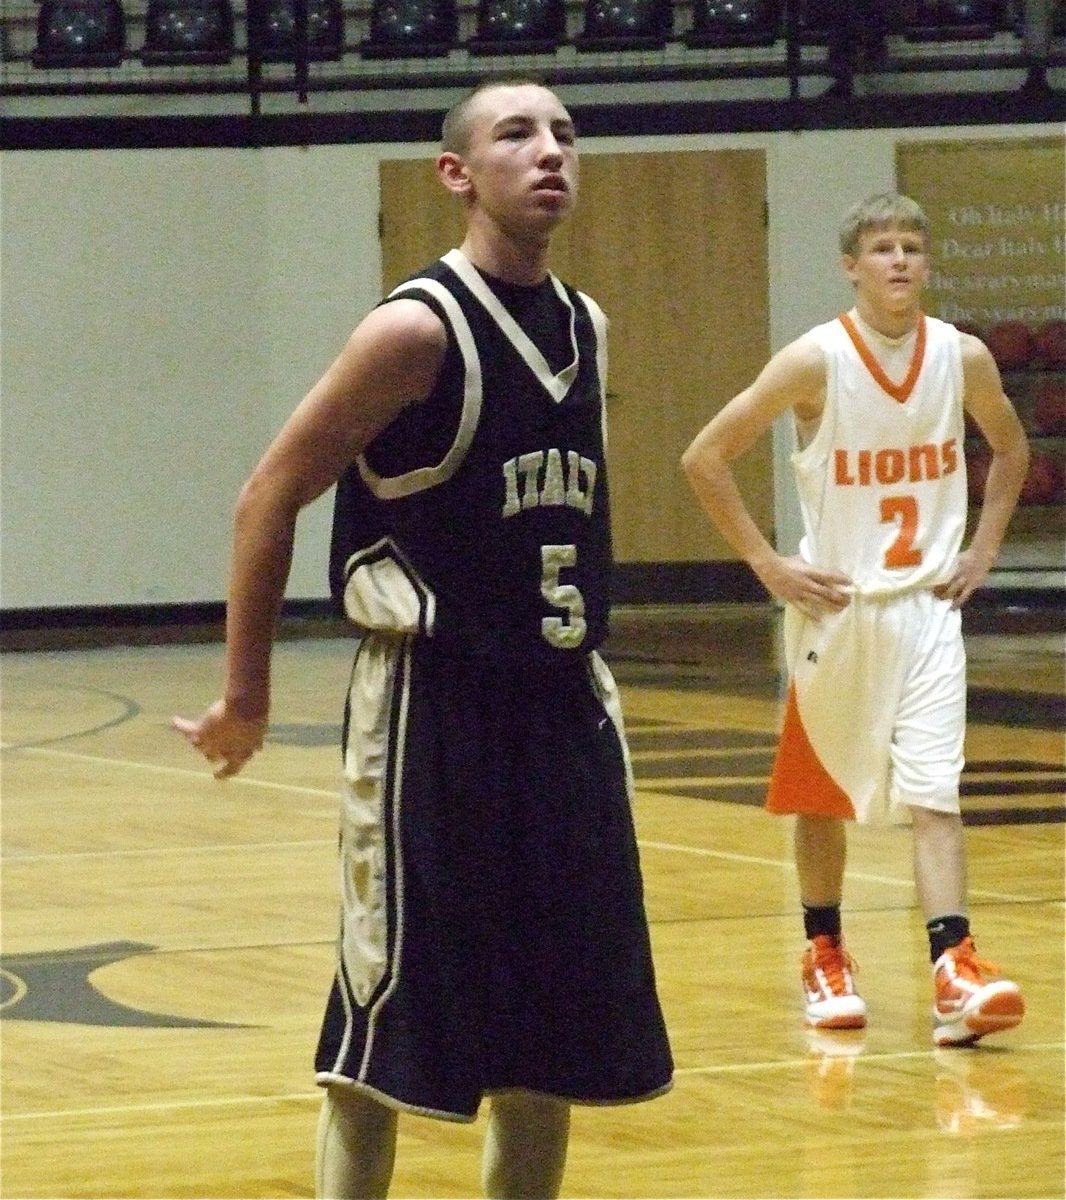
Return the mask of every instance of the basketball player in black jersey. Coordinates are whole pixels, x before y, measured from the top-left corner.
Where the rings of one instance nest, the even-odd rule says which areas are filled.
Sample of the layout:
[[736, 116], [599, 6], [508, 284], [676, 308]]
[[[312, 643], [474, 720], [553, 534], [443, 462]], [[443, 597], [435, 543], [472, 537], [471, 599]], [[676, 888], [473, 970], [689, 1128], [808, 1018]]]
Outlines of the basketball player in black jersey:
[[562, 1185], [571, 1103], [623, 1103], [657, 1096], [671, 1087], [672, 1061], [656, 992], [630, 801], [632, 779], [615, 684], [597, 652], [607, 630], [611, 552], [603, 422], [606, 362], [605, 318], [594, 301], [555, 279], [546, 267], [550, 237], [575, 203], [578, 170], [573, 121], [552, 91], [523, 80], [481, 85], [445, 117], [438, 176], [465, 208], [464, 243], [395, 289], [355, 330], [345, 348], [287, 422], [243, 488], [235, 517], [223, 696], [198, 719], [174, 723], [223, 778], [237, 772], [261, 746], [268, 721], [270, 644], [289, 568], [297, 512], [338, 481], [330, 580], [360, 633], [344, 720], [338, 961], [315, 1060], [325, 1095], [318, 1135], [317, 1194], [323, 1197], [384, 1196], [389, 1187], [400, 1111], [469, 1122], [489, 1102], [482, 1185], [489, 1197], [553, 1197]]

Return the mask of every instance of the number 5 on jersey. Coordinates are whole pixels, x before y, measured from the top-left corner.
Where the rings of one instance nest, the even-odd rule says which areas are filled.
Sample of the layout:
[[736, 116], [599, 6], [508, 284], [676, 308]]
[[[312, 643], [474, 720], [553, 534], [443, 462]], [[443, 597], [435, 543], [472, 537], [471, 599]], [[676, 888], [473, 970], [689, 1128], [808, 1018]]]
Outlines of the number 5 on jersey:
[[552, 607], [562, 610], [564, 615], [543, 618], [541, 624], [542, 635], [549, 644], [558, 649], [573, 649], [581, 644], [586, 634], [585, 603], [580, 590], [574, 585], [560, 582], [560, 572], [565, 568], [574, 568], [577, 562], [577, 547], [572, 544], [542, 546], [542, 568], [541, 593]]

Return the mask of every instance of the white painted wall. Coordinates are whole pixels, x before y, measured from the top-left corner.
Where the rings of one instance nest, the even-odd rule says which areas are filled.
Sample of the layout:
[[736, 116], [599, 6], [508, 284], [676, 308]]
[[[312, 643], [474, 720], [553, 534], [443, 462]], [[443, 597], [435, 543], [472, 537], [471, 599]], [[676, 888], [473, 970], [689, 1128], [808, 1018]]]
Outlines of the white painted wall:
[[[277, 427], [338, 350], [355, 322], [377, 300], [380, 274], [377, 164], [382, 157], [432, 156], [433, 146], [325, 146], [253, 150], [10, 152], [0, 155], [0, 605], [3, 609], [212, 601], [224, 598], [231, 509], [239, 486]], [[1059, 133], [1058, 127], [1012, 127], [726, 135], [584, 141], [583, 153], [757, 146], [767, 151], [770, 218], [771, 337], [775, 348], [847, 305], [850, 296], [837, 267], [836, 224], [843, 209], [862, 194], [894, 186], [896, 142], [916, 139], [1028, 137]], [[289, 598], [325, 597], [330, 500], [325, 497], [301, 516]], [[782, 482], [777, 505], [778, 540], [788, 549], [796, 538], [795, 500]], [[778, 467], [787, 457], [787, 439], [776, 437]]]

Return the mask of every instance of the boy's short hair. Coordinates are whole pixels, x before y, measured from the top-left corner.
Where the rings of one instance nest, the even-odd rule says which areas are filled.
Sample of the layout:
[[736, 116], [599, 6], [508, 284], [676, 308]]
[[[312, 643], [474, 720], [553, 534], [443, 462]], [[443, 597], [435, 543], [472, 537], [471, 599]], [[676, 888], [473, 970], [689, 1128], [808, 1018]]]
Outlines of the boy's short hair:
[[919, 232], [928, 247], [930, 236], [930, 222], [922, 209], [912, 198], [896, 193], [880, 193], [866, 198], [852, 206], [843, 217], [839, 233], [839, 242], [842, 253], [853, 257], [858, 253], [861, 236], [869, 230], [892, 227]]
[[483, 92], [500, 87], [513, 87], [529, 85], [540, 87], [546, 87], [542, 80], [529, 76], [501, 76], [484, 79], [468, 91], [449, 109], [444, 118], [442, 126], [441, 149], [445, 152], [462, 154], [467, 151], [469, 140], [469, 130], [468, 111], [472, 100]]

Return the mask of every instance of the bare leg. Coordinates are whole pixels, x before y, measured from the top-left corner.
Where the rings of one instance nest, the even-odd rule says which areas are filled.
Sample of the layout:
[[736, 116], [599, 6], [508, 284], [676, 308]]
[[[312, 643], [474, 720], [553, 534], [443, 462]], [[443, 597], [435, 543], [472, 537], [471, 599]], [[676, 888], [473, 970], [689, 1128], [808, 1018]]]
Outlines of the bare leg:
[[846, 833], [844, 821], [839, 818], [800, 815], [796, 819], [794, 836], [796, 865], [798, 874], [801, 901], [806, 907], [838, 906], [841, 902], [846, 854]]
[[397, 1124], [397, 1113], [356, 1089], [340, 1085], [332, 1085], [327, 1088], [319, 1118], [316, 1152], [316, 1196], [321, 1200], [380, 1200], [387, 1196], [394, 1164]]
[[513, 1093], [493, 1097], [491, 1101], [482, 1166], [482, 1182], [485, 1195], [492, 1200], [551, 1200], [558, 1196], [564, 1171], [569, 1132], [570, 1106], [566, 1101], [535, 1093]]
[[963, 826], [960, 815], [911, 806], [913, 838], [914, 873], [919, 903], [926, 921], [950, 914], [965, 915], [967, 910], [967, 876]]

